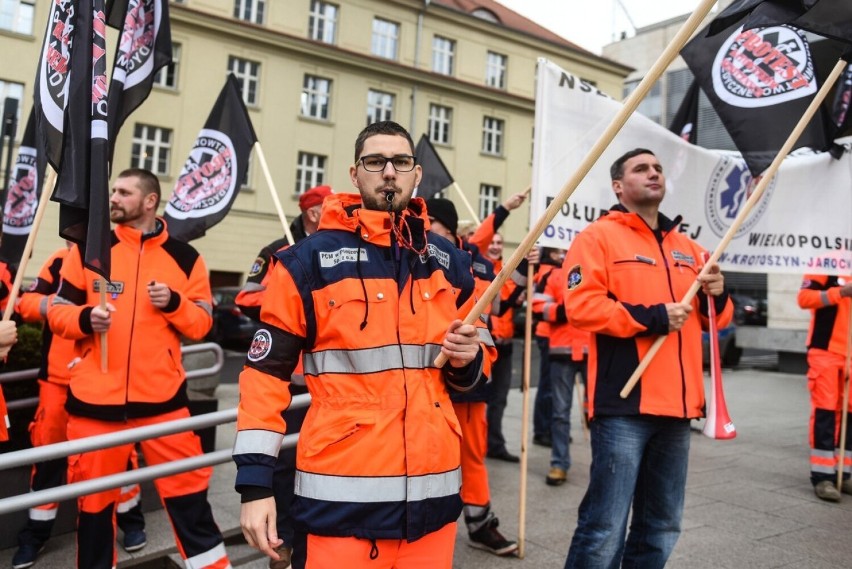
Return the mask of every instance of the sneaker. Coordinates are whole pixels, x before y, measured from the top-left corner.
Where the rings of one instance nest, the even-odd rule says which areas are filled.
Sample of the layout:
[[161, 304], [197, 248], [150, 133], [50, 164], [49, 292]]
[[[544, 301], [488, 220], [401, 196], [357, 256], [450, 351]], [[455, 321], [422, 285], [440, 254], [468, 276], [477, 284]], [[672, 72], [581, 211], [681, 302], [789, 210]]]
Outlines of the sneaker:
[[495, 517], [475, 532], [469, 533], [469, 546], [489, 552], [499, 556], [506, 556], [515, 555], [518, 548], [517, 542], [507, 540], [497, 529], [499, 525], [499, 520]]
[[133, 552], [143, 549], [147, 544], [147, 537], [144, 530], [130, 530], [124, 534], [123, 543], [123, 548], [128, 552]]
[[548, 475], [546, 477], [546, 481], [547, 485], [556, 486], [561, 485], [567, 481], [567, 470], [555, 466], [550, 468]]
[[841, 491], [843, 494], [852, 495], [852, 479], [847, 479], [842, 482], [841, 487]]
[[823, 500], [833, 502], [839, 502], [841, 498], [841, 495], [832, 481], [824, 480], [817, 483], [814, 487], [814, 489], [816, 496]]
[[21, 544], [12, 559], [12, 565], [13, 569], [25, 569], [34, 565], [38, 556], [44, 549], [44, 545], [28, 544]]
[[279, 561], [270, 559], [269, 565], [269, 569], [289, 569], [291, 565], [292, 548], [286, 546], [286, 545], [282, 545], [275, 549], [275, 551], [280, 557]]

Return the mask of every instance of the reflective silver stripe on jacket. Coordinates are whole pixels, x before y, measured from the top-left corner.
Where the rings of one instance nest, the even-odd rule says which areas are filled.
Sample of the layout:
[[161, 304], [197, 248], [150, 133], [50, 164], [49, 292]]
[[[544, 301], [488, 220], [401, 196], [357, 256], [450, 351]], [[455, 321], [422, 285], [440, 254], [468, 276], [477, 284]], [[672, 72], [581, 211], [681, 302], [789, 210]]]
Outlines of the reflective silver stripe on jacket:
[[394, 345], [358, 350], [327, 350], [303, 354], [303, 367], [306, 375], [316, 375], [332, 373], [355, 374], [353, 373], [365, 374], [405, 368], [410, 369], [425, 369], [434, 367], [433, 362], [440, 352], [441, 346], [436, 344], [416, 345]]
[[195, 304], [205, 310], [208, 314], [212, 316], [213, 310], [211, 304], [208, 303], [203, 301], [195, 301]]
[[[817, 473], [834, 475], [836, 471], [835, 466], [837, 462], [834, 451], [815, 449], [811, 449], [810, 453], [811, 459], [811, 471]], [[820, 464], [820, 458], [822, 462], [831, 461], [833, 465]]]
[[234, 447], [232, 455], [251, 454], [265, 454], [276, 458], [280, 449], [284, 436], [283, 434], [265, 430], [254, 429], [250, 430], [237, 431]]
[[486, 328], [477, 328], [480, 343], [481, 343], [489, 347], [494, 347], [494, 342], [492, 335], [491, 337], [490, 331]]
[[242, 288], [240, 292], [250, 293], [255, 292], [261, 292], [266, 290], [266, 286], [259, 283], [255, 283], [248, 280]]
[[461, 469], [457, 468], [449, 472], [419, 476], [361, 477], [327, 475], [297, 471], [295, 481], [295, 494], [306, 498], [334, 502], [367, 503], [415, 501], [457, 495], [461, 486]]

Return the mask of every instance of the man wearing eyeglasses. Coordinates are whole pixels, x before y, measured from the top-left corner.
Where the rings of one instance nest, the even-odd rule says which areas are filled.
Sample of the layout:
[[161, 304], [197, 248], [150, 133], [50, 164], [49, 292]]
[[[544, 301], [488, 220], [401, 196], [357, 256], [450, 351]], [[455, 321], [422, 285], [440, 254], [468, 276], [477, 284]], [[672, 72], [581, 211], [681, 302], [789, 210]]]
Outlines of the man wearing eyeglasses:
[[[472, 309], [475, 300], [469, 255], [430, 232], [424, 201], [411, 196], [421, 177], [408, 131], [388, 120], [367, 126], [357, 139], [350, 179], [361, 195], [335, 194], [325, 199], [318, 232], [278, 255], [261, 310], [261, 327], [255, 335], [240, 381], [240, 400], [234, 458], [238, 468], [236, 487], [242, 497], [241, 526], [249, 544], [276, 560], [278, 544], [271, 474], [286, 428], [280, 412], [289, 405], [288, 381], [301, 353], [312, 405], [300, 433], [293, 518], [308, 535], [307, 568], [406, 568], [423, 567], [451, 569], [456, 526], [462, 507], [460, 496], [460, 430], [447, 390], [469, 390], [489, 367], [493, 344], [484, 325], [464, 325], [460, 319]], [[443, 352], [449, 363], [441, 370], [432, 363]]]

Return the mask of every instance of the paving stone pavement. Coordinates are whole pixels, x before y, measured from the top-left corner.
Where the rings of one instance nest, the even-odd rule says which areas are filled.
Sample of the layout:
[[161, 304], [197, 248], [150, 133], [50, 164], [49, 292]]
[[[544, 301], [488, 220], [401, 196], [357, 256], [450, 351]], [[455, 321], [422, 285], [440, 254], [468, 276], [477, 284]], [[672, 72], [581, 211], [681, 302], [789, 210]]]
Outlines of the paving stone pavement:
[[[824, 569], [852, 567], [852, 496], [845, 496], [841, 504], [824, 503], [815, 497], [808, 479], [807, 429], [809, 406], [805, 377], [750, 369], [724, 370], [727, 403], [739, 435], [732, 441], [713, 441], [696, 432], [693, 436], [682, 534], [667, 566], [672, 569], [761, 569], [792, 568]], [[525, 559], [499, 558], [468, 546], [463, 523], [459, 527], [453, 569], [562, 568], [576, 522], [577, 510], [588, 482], [589, 448], [575, 408], [571, 450], [573, 464], [566, 485], [550, 488], [543, 482], [549, 466], [549, 449], [534, 445], [528, 446], [525, 542]], [[505, 535], [513, 540], [519, 536], [520, 466], [488, 459], [493, 506]], [[227, 535], [238, 536], [239, 499], [233, 491], [234, 466], [227, 464], [216, 467], [209, 494], [217, 521]], [[150, 561], [174, 551], [170, 531], [162, 511], [148, 514], [149, 545], [137, 555], [119, 554], [119, 567], [168, 567], [180, 565]], [[35, 567], [41, 569], [73, 567], [73, 533], [53, 539]], [[513, 388], [503, 422], [511, 452], [520, 453], [523, 394]], [[233, 545], [228, 548], [235, 566], [256, 569], [268, 566], [245, 546]], [[222, 384], [217, 391], [221, 410], [236, 403], [236, 386]], [[234, 425], [219, 426], [216, 445], [223, 449], [231, 445]], [[13, 549], [0, 550], [0, 568], [9, 566]]]

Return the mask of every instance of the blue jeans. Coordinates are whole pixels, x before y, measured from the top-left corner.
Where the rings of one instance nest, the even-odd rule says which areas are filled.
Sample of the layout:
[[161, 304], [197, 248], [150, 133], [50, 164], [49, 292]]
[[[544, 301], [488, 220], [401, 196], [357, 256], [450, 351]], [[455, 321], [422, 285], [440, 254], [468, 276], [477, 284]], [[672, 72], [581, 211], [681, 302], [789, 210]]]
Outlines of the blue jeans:
[[[592, 463], [590, 470], [590, 483], [579, 509], [578, 527], [574, 534], [565, 565], [565, 569], [648, 569], [663, 568], [679, 536], [683, 508], [690, 439], [689, 420], [647, 416], [611, 417], [595, 417], [591, 424]], [[629, 535], [625, 544], [625, 533], [632, 502], [633, 512]]]
[[535, 437], [551, 437], [552, 411], [552, 402], [549, 353], [549, 339], [545, 337], [536, 336], [536, 341], [539, 347], [540, 355], [539, 381], [534, 403], [533, 422], [533, 433]]
[[552, 420], [551, 433], [552, 437], [551, 466], [561, 468], [567, 471], [571, 465], [569, 448], [570, 432], [570, 420], [575, 380], [578, 372], [585, 378], [587, 367], [586, 360], [576, 361], [568, 359], [555, 359], [551, 358], [550, 373], [552, 400]]

